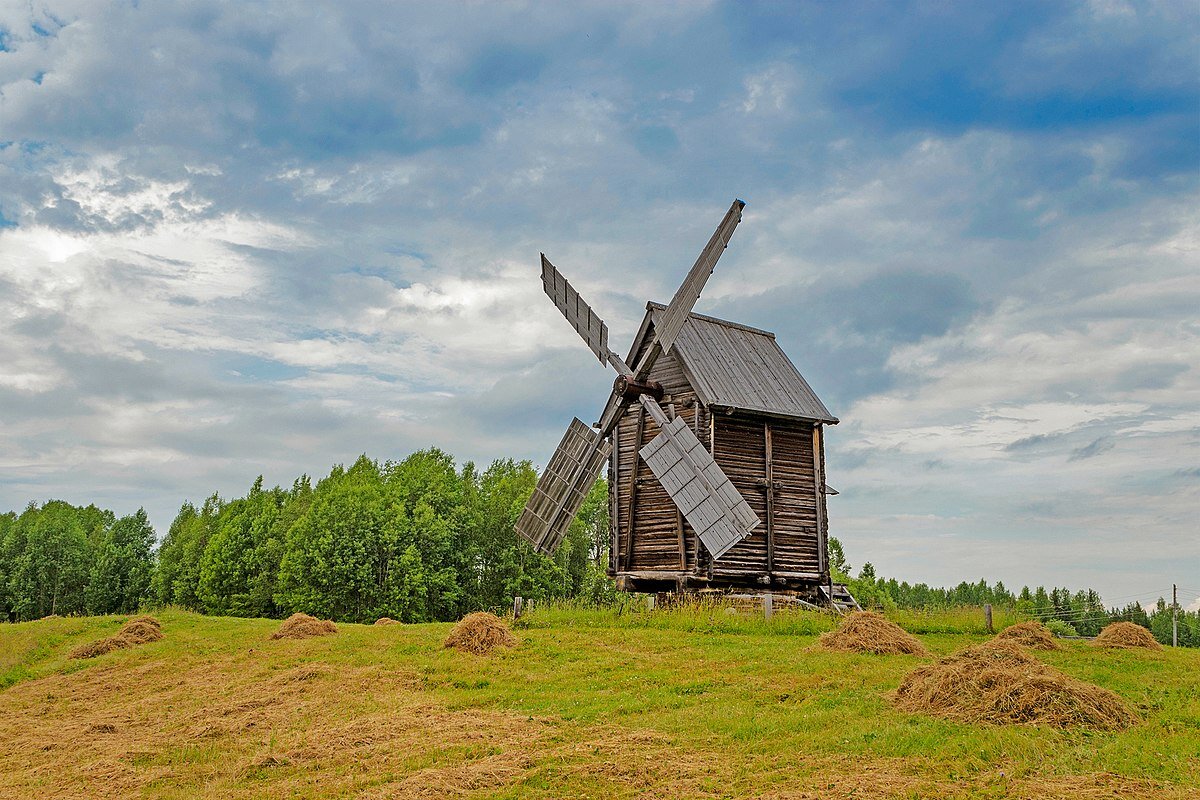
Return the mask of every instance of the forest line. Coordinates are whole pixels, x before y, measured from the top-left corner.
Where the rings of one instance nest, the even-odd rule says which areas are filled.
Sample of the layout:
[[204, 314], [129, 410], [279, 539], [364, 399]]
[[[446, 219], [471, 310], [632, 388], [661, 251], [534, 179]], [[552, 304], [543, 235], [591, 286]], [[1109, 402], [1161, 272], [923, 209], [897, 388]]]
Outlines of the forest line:
[[[383, 615], [406, 622], [449, 621], [475, 610], [506, 609], [517, 595], [535, 600], [570, 599], [601, 605], [611, 603], [617, 591], [605, 572], [609, 549], [607, 489], [599, 480], [553, 559], [537, 554], [512, 529], [538, 475], [530, 461], [497, 460], [481, 473], [470, 461], [459, 468], [450, 454], [428, 448], [399, 461], [376, 462], [363, 455], [349, 467], [337, 466], [315, 484], [304, 474], [289, 487], [264, 488], [261, 475], [244, 496], [225, 500], [214, 493], [198, 505], [185, 501], [160, 543], [143, 510], [120, 518], [108, 510], [53, 501], [0, 515], [0, 618], [17, 622], [51, 615], [123, 613], [154, 605], [174, 605], [209, 614], [275, 618], [299, 611], [344, 622], [371, 622]], [[868, 561], [854, 576], [839, 541], [830, 538], [830, 564], [863, 605], [887, 609], [993, 605], [1013, 608], [1042, 620], [1062, 634], [1092, 636], [1108, 623], [1122, 618], [1148, 627], [1160, 641], [1170, 642], [1172, 609], [1163, 598], [1147, 610], [1138, 603], [1107, 609], [1095, 591], [1023, 587], [1018, 593], [984, 580], [943, 589], [880, 577]], [[1200, 647], [1200, 612], [1179, 611], [1180, 644]]]

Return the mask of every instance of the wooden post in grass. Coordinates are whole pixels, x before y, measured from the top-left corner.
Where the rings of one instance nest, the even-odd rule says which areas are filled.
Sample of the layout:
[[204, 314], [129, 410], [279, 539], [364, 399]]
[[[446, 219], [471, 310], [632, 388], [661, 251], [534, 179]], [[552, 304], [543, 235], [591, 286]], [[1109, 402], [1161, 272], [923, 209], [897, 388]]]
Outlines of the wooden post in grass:
[[986, 629], [989, 634], [993, 634], [994, 632], [993, 624], [992, 607], [990, 603], [984, 605], [984, 612]]
[[523, 597], [515, 595], [513, 605], [513, 612], [514, 620], [519, 619], [524, 607]]
[[773, 614], [773, 595], [769, 594], [763, 595], [763, 610], [765, 619], [769, 622], [772, 618]]
[[1173, 584], [1172, 617], [1172, 647], [1178, 647], [1178, 630], [1177, 626], [1178, 618], [1177, 584]]

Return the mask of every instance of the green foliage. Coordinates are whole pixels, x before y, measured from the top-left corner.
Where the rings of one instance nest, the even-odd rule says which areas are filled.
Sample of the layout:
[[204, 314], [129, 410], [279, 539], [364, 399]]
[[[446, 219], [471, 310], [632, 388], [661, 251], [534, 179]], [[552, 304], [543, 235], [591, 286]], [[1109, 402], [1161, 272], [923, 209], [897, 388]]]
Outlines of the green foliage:
[[148, 593], [153, 567], [153, 531], [143, 510], [118, 520], [113, 513], [93, 506], [79, 507], [60, 501], [50, 501], [39, 507], [32, 503], [21, 515], [7, 514], [0, 516], [0, 610], [6, 619], [29, 620], [53, 614], [110, 613], [136, 609]]
[[144, 510], [139, 508], [136, 514], [121, 518], [104, 531], [97, 546], [85, 595], [88, 612], [94, 614], [120, 613], [138, 608], [149, 596], [153, 569], [153, 552], [155, 533]]
[[1048, 629], [1056, 636], [1068, 636], [1073, 637], [1079, 635], [1077, 629], [1068, 623], [1055, 619], [1050, 619], [1045, 624]]

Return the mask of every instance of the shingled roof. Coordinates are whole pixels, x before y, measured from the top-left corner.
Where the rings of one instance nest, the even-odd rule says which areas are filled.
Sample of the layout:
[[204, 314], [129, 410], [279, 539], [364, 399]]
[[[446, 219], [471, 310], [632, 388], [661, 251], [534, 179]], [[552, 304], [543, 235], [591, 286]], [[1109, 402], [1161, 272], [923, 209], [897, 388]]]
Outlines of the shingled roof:
[[[691, 313], [671, 351], [680, 361], [685, 375], [705, 405], [767, 414], [772, 416], [810, 420], [832, 424], [838, 423], [777, 343], [773, 333], [708, 316]], [[655, 321], [666, 309], [662, 304], [651, 302], [647, 304], [647, 314], [632, 347], [631, 360]]]

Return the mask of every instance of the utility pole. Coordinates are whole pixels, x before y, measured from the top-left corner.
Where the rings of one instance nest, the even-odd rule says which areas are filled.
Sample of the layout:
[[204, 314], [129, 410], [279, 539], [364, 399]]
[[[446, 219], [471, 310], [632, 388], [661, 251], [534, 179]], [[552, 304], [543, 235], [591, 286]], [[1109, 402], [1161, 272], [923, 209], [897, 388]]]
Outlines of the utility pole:
[[1172, 647], [1178, 647], [1178, 628], [1177, 626], [1178, 618], [1177, 584], [1173, 584], [1172, 619]]

